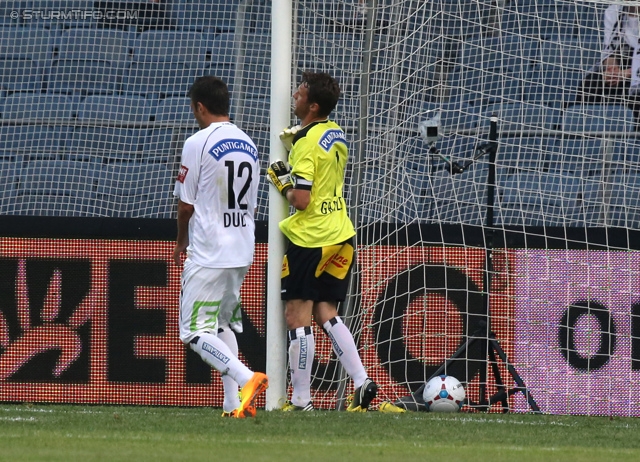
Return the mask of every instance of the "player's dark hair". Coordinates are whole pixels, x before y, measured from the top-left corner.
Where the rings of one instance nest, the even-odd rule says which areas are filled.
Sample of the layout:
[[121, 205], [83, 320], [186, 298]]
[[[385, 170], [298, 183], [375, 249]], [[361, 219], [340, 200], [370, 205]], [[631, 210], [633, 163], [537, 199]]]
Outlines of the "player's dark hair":
[[194, 104], [200, 102], [212, 115], [223, 116], [228, 116], [230, 107], [230, 98], [228, 88], [224, 81], [217, 77], [211, 75], [207, 75], [196, 78], [189, 91], [188, 96]]
[[302, 83], [308, 88], [308, 103], [317, 103], [320, 109], [318, 115], [322, 117], [326, 117], [333, 111], [336, 106], [340, 96], [340, 90], [338, 82], [327, 73], [304, 72], [302, 75]]

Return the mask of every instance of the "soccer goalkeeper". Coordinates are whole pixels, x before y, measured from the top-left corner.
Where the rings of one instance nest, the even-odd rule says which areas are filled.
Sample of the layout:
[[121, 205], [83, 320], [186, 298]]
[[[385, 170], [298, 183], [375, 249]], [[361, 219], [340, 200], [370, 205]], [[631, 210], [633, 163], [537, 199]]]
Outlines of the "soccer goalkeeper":
[[284, 411], [313, 411], [310, 387], [315, 342], [311, 324], [312, 317], [330, 338], [335, 352], [344, 368], [354, 382], [354, 397], [347, 410], [355, 412], [365, 412], [377, 393], [377, 386], [367, 375], [360, 358], [351, 332], [338, 315], [337, 304], [346, 298], [349, 276], [355, 256], [353, 240], [355, 229], [347, 214], [347, 209], [343, 196], [344, 177], [348, 154], [348, 148], [344, 131], [328, 117], [337, 104], [340, 92], [338, 83], [328, 73], [303, 73], [302, 81], [293, 95], [295, 115], [301, 120], [301, 126], [285, 130], [281, 135], [283, 143], [290, 151], [288, 162], [291, 168], [282, 160], [271, 164], [267, 172], [271, 182], [295, 209], [294, 213], [280, 223], [280, 229], [289, 241], [284, 257], [281, 280], [281, 292], [285, 305], [285, 318], [288, 330], [289, 346], [289, 365], [293, 390], [291, 398], [283, 407]]

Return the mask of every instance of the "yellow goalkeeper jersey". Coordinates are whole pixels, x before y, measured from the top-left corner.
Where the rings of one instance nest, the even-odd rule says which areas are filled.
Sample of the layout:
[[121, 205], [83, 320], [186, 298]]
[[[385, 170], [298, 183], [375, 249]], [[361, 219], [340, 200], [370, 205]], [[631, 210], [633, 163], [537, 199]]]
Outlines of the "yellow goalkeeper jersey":
[[295, 135], [289, 157], [292, 178], [295, 189], [309, 189], [311, 194], [309, 206], [304, 210], [296, 210], [294, 214], [280, 222], [280, 229], [289, 240], [300, 247], [315, 248], [341, 243], [355, 235], [355, 229], [348, 215], [343, 193], [345, 171], [348, 155], [348, 148], [344, 131], [335, 122], [328, 120], [309, 124]]

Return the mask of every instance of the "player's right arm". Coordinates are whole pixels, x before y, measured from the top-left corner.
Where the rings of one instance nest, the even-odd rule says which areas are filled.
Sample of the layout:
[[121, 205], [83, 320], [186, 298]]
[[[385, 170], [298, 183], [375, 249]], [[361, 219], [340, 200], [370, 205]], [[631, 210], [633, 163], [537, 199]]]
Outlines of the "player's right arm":
[[178, 199], [177, 224], [178, 229], [177, 234], [176, 243], [173, 254], [173, 258], [177, 265], [181, 265], [181, 254], [185, 252], [189, 244], [189, 222], [194, 212], [194, 204], [197, 196], [200, 164], [197, 154], [197, 147], [191, 138], [187, 139], [183, 148], [180, 170], [176, 182], [174, 194]]
[[288, 191], [286, 197], [290, 204], [295, 208], [302, 211], [308, 207], [311, 201], [311, 191], [315, 173], [314, 150], [315, 146], [307, 141], [309, 140], [305, 137], [297, 141], [294, 149], [290, 154], [290, 159], [292, 162], [291, 176], [294, 187]]
[[189, 244], [189, 222], [194, 212], [194, 206], [180, 200], [178, 201], [177, 220], [177, 232], [176, 245], [174, 249], [173, 255], [176, 265], [181, 265], [181, 256], [186, 250]]

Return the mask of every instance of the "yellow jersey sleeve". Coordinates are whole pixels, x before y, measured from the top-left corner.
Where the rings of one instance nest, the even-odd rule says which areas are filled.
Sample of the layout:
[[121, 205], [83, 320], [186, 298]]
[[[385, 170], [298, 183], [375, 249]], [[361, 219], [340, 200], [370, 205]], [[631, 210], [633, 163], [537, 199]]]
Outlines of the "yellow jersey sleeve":
[[293, 178], [298, 177], [303, 178], [313, 183], [315, 171], [314, 147], [309, 145], [309, 140], [305, 137], [296, 142], [295, 148], [290, 152], [289, 161], [291, 168], [292, 166], [291, 174]]
[[[332, 121], [325, 121], [313, 125], [307, 130], [303, 129], [301, 137], [294, 142], [289, 158], [294, 185], [303, 189], [310, 189], [311, 201], [305, 210], [298, 210], [280, 223], [280, 228], [287, 238], [297, 245], [304, 247], [313, 248], [338, 244], [355, 235], [355, 230], [347, 212], [347, 205], [343, 196], [345, 171], [348, 158], [348, 146], [344, 131]], [[296, 178], [304, 179], [299, 181], [300, 185], [296, 185]]]

